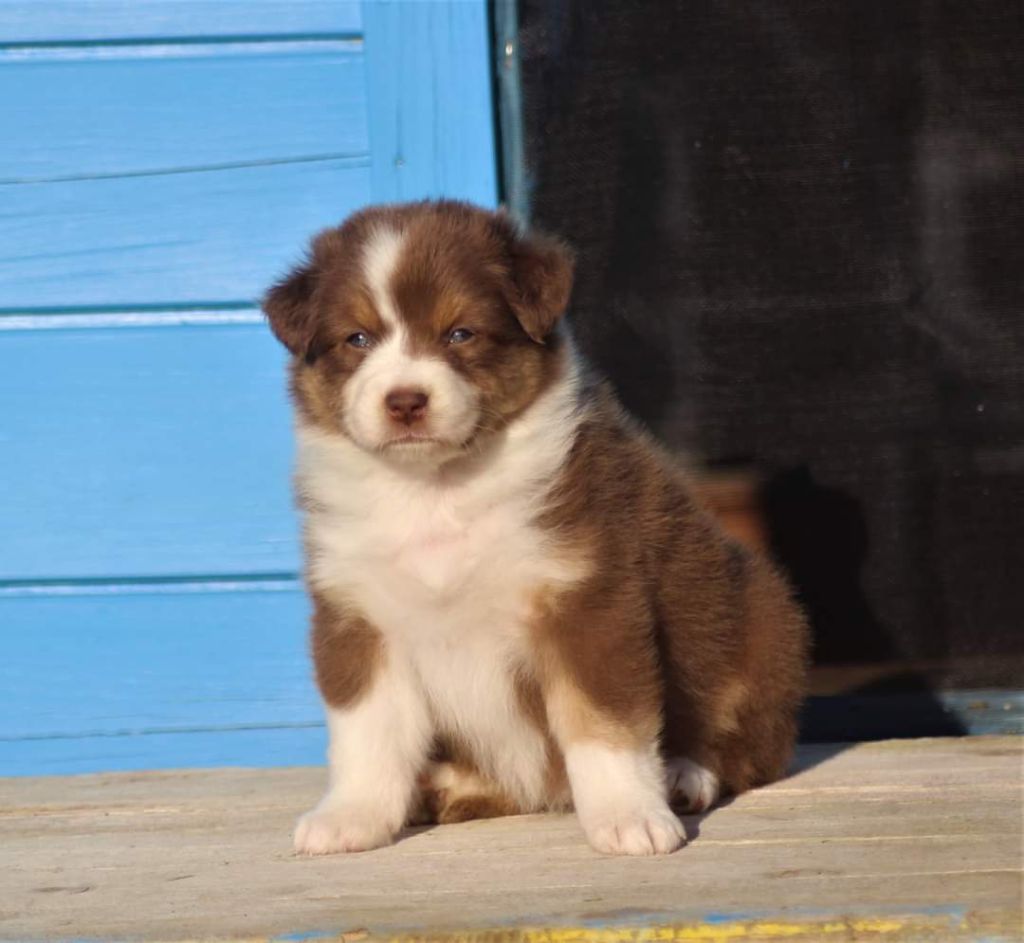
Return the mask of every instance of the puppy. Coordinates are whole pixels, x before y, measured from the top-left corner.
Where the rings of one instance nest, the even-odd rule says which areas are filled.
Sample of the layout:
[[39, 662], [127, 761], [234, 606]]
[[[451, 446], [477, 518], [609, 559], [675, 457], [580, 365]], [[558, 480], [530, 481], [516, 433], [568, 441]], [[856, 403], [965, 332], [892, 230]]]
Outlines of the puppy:
[[766, 562], [729, 541], [694, 501], [679, 470], [621, 411], [609, 389], [581, 364], [562, 317], [569, 300], [573, 266], [569, 251], [553, 238], [520, 232], [507, 216], [444, 200], [366, 209], [314, 238], [308, 261], [269, 291], [263, 304], [273, 331], [290, 352], [297, 441], [297, 492], [304, 515], [306, 577], [312, 600], [312, 653], [329, 729], [329, 789], [321, 802], [297, 823], [295, 849], [308, 854], [360, 851], [388, 844], [407, 822], [426, 813], [440, 822], [574, 807], [589, 843], [601, 853], [641, 855], [672, 852], [684, 842], [684, 829], [669, 803], [692, 811], [783, 775], [790, 757], [805, 674], [806, 630], [785, 583]]

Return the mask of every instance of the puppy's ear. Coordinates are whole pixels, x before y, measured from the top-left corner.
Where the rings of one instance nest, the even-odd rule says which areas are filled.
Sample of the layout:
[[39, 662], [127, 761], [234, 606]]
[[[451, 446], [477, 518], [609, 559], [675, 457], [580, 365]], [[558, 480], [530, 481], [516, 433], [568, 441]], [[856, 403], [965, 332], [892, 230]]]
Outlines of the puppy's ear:
[[290, 274], [270, 288], [263, 299], [262, 306], [275, 336], [293, 355], [306, 357], [309, 353], [319, 323], [313, 298], [317, 280], [317, 269], [314, 260], [293, 270]]
[[530, 338], [538, 343], [543, 344], [567, 308], [573, 283], [574, 259], [571, 250], [559, 240], [542, 234], [514, 234], [509, 244], [510, 271], [512, 286], [509, 302], [521, 325]]

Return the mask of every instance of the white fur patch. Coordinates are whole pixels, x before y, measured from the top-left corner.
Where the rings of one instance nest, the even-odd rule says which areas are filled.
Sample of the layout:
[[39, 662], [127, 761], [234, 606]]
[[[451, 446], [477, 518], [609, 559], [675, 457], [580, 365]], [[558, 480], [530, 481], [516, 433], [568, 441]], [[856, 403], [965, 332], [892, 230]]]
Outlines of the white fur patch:
[[719, 794], [719, 780], [716, 774], [687, 757], [673, 757], [666, 764], [666, 777], [671, 801], [678, 802], [686, 811], [694, 813], [706, 811], [717, 801]]
[[391, 278], [397, 266], [404, 242], [402, 234], [390, 228], [378, 228], [371, 236], [364, 247], [363, 262], [363, 270], [377, 311], [381, 319], [388, 328], [396, 328], [399, 324], [399, 316], [395, 308], [390, 288]]
[[644, 855], [671, 853], [683, 844], [685, 835], [682, 825], [666, 803], [664, 781], [660, 762], [654, 745], [647, 751], [614, 748], [595, 741], [571, 743], [564, 754], [576, 811], [588, 840], [595, 850], [608, 854]]

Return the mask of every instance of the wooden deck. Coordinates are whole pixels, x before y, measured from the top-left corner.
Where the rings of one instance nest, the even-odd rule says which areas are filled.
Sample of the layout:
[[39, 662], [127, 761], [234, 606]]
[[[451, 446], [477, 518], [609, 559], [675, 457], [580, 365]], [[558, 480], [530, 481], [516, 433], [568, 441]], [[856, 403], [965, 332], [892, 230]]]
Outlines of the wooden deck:
[[390, 848], [355, 856], [303, 859], [291, 856], [288, 842], [293, 818], [316, 799], [324, 777], [320, 769], [208, 770], [0, 780], [0, 938], [11, 940], [302, 940], [451, 939], [491, 941], [667, 941], [850, 940], [1021, 941], [1022, 738], [983, 737], [806, 748], [794, 776], [687, 823], [691, 843], [674, 856], [657, 859], [602, 858], [589, 850], [571, 816], [529, 816], [415, 831]]

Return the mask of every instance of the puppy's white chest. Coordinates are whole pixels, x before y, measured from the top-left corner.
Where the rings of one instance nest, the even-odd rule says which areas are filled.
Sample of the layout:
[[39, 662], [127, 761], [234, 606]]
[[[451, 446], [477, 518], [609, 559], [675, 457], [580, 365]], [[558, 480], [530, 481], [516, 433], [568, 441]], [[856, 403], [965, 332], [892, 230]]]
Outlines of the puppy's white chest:
[[409, 582], [410, 588], [430, 596], [436, 602], [458, 607], [460, 599], [474, 599], [484, 595], [492, 597], [504, 587], [510, 589], [522, 567], [515, 567], [516, 558], [538, 547], [539, 538], [521, 512], [517, 517], [516, 510], [501, 508], [475, 514], [460, 514], [457, 510], [443, 509], [424, 512], [393, 545], [390, 553], [385, 552], [382, 562], [386, 568], [390, 562], [395, 577]]
[[425, 490], [375, 494], [371, 499], [324, 506], [310, 514], [307, 523], [310, 575], [315, 585], [341, 591], [345, 597], [360, 606], [366, 616], [389, 634], [427, 633], [458, 637], [475, 624], [478, 633], [499, 622], [504, 631], [522, 615], [524, 604], [551, 568], [546, 564], [545, 536], [532, 522], [533, 508], [521, 500], [493, 500]]
[[395, 578], [406, 581], [416, 588], [438, 598], [442, 598], [458, 592], [461, 584], [470, 578], [480, 567], [486, 554], [486, 547], [468, 522], [461, 520], [448, 509], [430, 509], [421, 512], [407, 525], [400, 528], [383, 549], [381, 563], [386, 568], [390, 564]]

